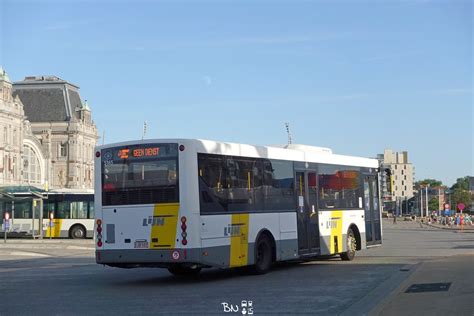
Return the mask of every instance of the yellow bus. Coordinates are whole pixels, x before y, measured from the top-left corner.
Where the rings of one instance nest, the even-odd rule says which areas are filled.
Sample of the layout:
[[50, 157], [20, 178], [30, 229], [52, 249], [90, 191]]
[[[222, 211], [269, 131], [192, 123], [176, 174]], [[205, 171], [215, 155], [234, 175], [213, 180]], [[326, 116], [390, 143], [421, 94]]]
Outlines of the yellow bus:
[[10, 219], [10, 225], [8, 232], [12, 237], [17, 236], [23, 236], [82, 239], [85, 238], [92, 238], [94, 234], [94, 195], [92, 191], [64, 190], [56, 190], [48, 192], [42, 191], [33, 192], [25, 191], [12, 192], [0, 199], [0, 213], [8, 212]]

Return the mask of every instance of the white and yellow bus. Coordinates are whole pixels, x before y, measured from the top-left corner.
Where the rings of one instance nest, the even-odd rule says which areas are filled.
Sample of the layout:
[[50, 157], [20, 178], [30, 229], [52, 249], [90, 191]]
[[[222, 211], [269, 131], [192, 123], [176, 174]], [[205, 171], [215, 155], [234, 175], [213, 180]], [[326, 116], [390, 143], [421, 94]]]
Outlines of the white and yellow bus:
[[119, 143], [97, 147], [95, 157], [96, 263], [125, 268], [142, 267], [166, 267], [174, 274], [194, 274], [206, 267], [229, 267], [252, 266], [256, 273], [266, 273], [274, 262], [326, 255], [339, 255], [344, 260], [353, 260], [356, 251], [382, 242], [381, 216], [378, 183], [378, 160], [333, 154], [330, 149], [301, 145], [294, 145], [266, 147], [192, 139], [159, 139]]
[[59, 191], [15, 192], [9, 193], [8, 196], [3, 195], [0, 201], [0, 214], [8, 213], [10, 218], [10, 226], [8, 232], [12, 237], [25, 235], [37, 237], [68, 238], [79, 239], [94, 237], [94, 195], [92, 191], [64, 190]]

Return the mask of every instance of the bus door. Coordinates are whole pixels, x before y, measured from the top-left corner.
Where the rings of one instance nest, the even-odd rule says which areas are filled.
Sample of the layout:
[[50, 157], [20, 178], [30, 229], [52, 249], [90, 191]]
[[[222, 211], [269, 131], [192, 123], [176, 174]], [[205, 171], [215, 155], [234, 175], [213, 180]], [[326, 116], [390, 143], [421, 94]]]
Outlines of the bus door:
[[373, 245], [381, 243], [381, 226], [380, 211], [379, 198], [377, 176], [375, 175], [364, 175], [364, 207], [365, 213], [366, 233], [366, 237], [367, 245]]
[[317, 204], [317, 198], [316, 171], [297, 171], [295, 174], [297, 213], [297, 221], [299, 254], [303, 255], [308, 254], [318, 254], [320, 245]]

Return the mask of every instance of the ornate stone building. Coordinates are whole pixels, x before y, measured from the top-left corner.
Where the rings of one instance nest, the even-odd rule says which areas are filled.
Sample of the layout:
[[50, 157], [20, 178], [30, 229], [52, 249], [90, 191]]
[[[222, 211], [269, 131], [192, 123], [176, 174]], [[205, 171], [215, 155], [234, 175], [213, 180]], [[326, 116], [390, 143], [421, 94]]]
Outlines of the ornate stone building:
[[5, 71], [0, 68], [0, 84], [1, 92], [0, 115], [0, 157], [4, 157], [0, 162], [0, 186], [27, 185], [52, 189], [92, 189], [94, 176], [93, 155], [98, 136], [97, 128], [92, 120], [91, 111], [87, 103], [82, 101], [79, 92], [79, 87], [57, 77], [53, 76], [46, 76], [26, 77], [23, 81], [11, 83]]
[[27, 123], [25, 117], [23, 106], [19, 98], [12, 95], [12, 85], [6, 72], [0, 66], [0, 183], [8, 185], [20, 185], [22, 180], [21, 171], [22, 171], [23, 135]]

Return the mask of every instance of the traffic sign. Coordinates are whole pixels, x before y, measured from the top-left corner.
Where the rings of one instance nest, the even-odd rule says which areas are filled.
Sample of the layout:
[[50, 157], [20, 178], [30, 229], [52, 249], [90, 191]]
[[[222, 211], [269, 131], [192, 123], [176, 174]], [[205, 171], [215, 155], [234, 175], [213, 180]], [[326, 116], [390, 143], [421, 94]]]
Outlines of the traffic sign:
[[460, 204], [457, 204], [458, 209], [462, 211], [465, 209], [465, 205], [462, 203], [458, 203]]

